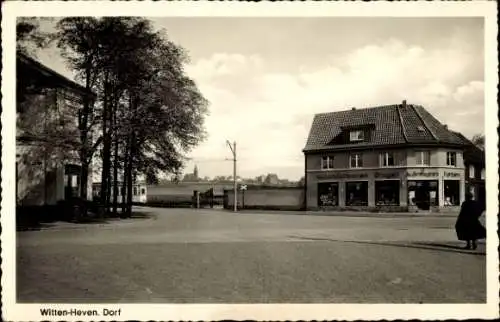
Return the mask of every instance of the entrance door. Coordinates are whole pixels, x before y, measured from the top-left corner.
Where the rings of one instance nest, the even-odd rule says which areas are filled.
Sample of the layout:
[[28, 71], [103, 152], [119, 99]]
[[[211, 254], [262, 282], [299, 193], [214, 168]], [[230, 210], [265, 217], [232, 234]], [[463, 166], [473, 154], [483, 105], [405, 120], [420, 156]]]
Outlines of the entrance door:
[[436, 206], [438, 203], [438, 180], [416, 180], [414, 181], [408, 181], [408, 187], [409, 193], [411, 197], [410, 204], [414, 204], [420, 209], [425, 210], [429, 210], [431, 206]]
[[65, 195], [64, 197], [66, 200], [80, 196], [80, 184], [81, 168], [77, 165], [65, 165], [64, 187]]

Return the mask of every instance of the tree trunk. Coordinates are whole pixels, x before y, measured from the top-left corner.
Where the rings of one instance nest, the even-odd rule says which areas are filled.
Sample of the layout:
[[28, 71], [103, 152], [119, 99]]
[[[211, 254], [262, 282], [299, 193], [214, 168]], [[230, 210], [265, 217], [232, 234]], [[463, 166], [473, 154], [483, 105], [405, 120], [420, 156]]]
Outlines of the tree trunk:
[[110, 196], [110, 155], [111, 157], [110, 141], [111, 129], [109, 125], [110, 121], [110, 104], [108, 76], [106, 75], [105, 79], [104, 90], [103, 115], [103, 154], [102, 159], [103, 165], [101, 177], [101, 195], [103, 199], [104, 208], [107, 214], [109, 212]]
[[112, 118], [113, 130], [114, 134], [113, 139], [114, 154], [113, 159], [113, 214], [117, 216], [118, 200], [118, 144], [117, 121], [116, 119], [117, 115], [118, 101], [116, 97], [115, 97], [112, 114]]
[[91, 91], [91, 70], [90, 63], [88, 60], [87, 65], [85, 72], [85, 85], [87, 93], [85, 93], [84, 97], [82, 114], [81, 114], [79, 119], [80, 141], [81, 145], [80, 150], [81, 175], [80, 182], [80, 197], [86, 200], [88, 196], [87, 195], [88, 179], [89, 167], [88, 132], [88, 121], [91, 110], [92, 99], [89, 94]]
[[125, 196], [128, 196], [127, 191], [127, 179], [128, 161], [129, 145], [127, 139], [127, 142], [123, 155], [124, 162], [122, 180], [123, 178], [122, 187], [122, 216], [125, 216], [127, 212], [127, 197]]
[[[124, 207], [123, 217], [130, 217], [131, 215], [132, 192], [130, 175], [131, 171], [131, 141], [133, 129], [131, 123], [127, 132], [126, 141], [126, 147], [124, 155], [124, 164], [125, 162], [124, 171], [124, 180], [123, 187], [125, 187], [125, 194], [126, 198], [124, 198]], [[132, 109], [133, 102], [132, 95], [129, 90], [128, 97], [128, 117], [131, 122], [132, 119]]]
[[87, 189], [88, 191], [88, 181], [89, 169], [89, 165], [87, 161], [83, 161], [81, 166], [80, 191], [80, 195], [82, 199], [87, 200], [88, 196]]
[[130, 140], [130, 147], [128, 155], [127, 168], [126, 176], [127, 186], [127, 210], [126, 215], [127, 217], [131, 217], [132, 210], [133, 182], [132, 178], [133, 164], [133, 135], [133, 131]]

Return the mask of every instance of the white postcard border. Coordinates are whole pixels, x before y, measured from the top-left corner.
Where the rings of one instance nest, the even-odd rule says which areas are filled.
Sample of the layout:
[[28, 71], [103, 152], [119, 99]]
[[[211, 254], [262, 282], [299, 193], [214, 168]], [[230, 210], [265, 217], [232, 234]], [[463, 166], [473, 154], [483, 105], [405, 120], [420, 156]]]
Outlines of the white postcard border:
[[[2, 311], [4, 319], [13, 321], [48, 320], [40, 315], [40, 309], [45, 307], [65, 309], [121, 309], [122, 313], [118, 320], [217, 320], [226, 319], [239, 320], [243, 319], [260, 320], [327, 320], [394, 319], [443, 319], [492, 318], [498, 317], [498, 305], [499, 301], [497, 216], [498, 202], [498, 120], [497, 87], [498, 81], [496, 1], [448, 2], [293, 2], [262, 3], [230, 2], [111, 2], [104, 1], [50, 2], [27, 2], [9, 1], [2, 4], [3, 17], [2, 28], [3, 69], [2, 74], [2, 197], [1, 201], [2, 247]], [[15, 178], [15, 112], [15, 22], [17, 16], [45, 16], [96, 15], [102, 16], [144, 16], [148, 17], [167, 16], [238, 16], [242, 17], [259, 16], [275, 17], [290, 16], [421, 17], [442, 17], [446, 16], [463, 17], [485, 17], [485, 116], [487, 199], [487, 304], [482, 304], [112, 304], [108, 305], [100, 304], [71, 305], [17, 304], [15, 298], [16, 272], [15, 268], [16, 246], [14, 186]], [[85, 320], [85, 317], [66, 317], [53, 320]], [[100, 316], [97, 320], [106, 320], [106, 317]], [[116, 316], [107, 320], [117, 320]], [[96, 320], [90, 316], [88, 320]]]

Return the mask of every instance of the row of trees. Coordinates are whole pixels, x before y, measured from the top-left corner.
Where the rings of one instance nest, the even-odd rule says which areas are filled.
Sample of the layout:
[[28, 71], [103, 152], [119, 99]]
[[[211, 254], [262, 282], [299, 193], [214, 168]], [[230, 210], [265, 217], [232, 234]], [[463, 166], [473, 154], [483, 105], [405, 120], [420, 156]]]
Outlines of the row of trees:
[[[196, 85], [185, 73], [183, 67], [188, 61], [188, 56], [184, 49], [169, 41], [164, 31], [156, 31], [147, 19], [132, 17], [71, 17], [58, 20], [55, 32], [41, 38], [55, 41], [69, 67], [76, 72], [77, 78], [89, 92], [93, 92], [96, 96], [85, 96], [82, 108], [78, 112], [79, 134], [76, 146], [82, 167], [80, 190], [81, 198], [87, 198], [88, 175], [91, 162], [97, 156], [101, 166], [101, 200], [106, 210], [118, 213], [118, 190], [126, 191], [127, 200], [122, 206], [122, 214], [130, 217], [132, 200], [132, 184], [139, 175], [144, 175], [149, 183], [158, 182], [158, 173], [178, 172], [184, 162], [183, 153], [199, 143], [204, 137], [203, 123], [208, 103], [199, 91]], [[25, 30], [23, 38], [40, 40], [33, 22], [18, 23], [18, 41], [21, 29]]]
[[[304, 183], [304, 177], [296, 181], [285, 179], [281, 179], [275, 174], [269, 174], [265, 175], [261, 175], [254, 178], [243, 178], [237, 175], [237, 180], [242, 182], [246, 184], [263, 185], [270, 185], [293, 186], [302, 186]], [[190, 173], [182, 177], [180, 175], [172, 176], [170, 180], [164, 181], [163, 183], [167, 184], [172, 182], [176, 183], [185, 182], [200, 182], [223, 183], [233, 183], [233, 176], [223, 176], [219, 175], [212, 178], [206, 176], [202, 178], [195, 177], [193, 174]]]

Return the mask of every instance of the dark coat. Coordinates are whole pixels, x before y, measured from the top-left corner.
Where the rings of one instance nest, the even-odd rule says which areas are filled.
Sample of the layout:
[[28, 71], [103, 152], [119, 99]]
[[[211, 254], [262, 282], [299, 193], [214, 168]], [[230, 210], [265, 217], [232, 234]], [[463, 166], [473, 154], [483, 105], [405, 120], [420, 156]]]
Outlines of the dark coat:
[[457, 220], [455, 227], [458, 239], [463, 241], [482, 239], [486, 237], [486, 233], [485, 229], [480, 222], [479, 219], [483, 211], [483, 208], [480, 203], [474, 200], [467, 200], [462, 203], [461, 209], [459, 214]]

